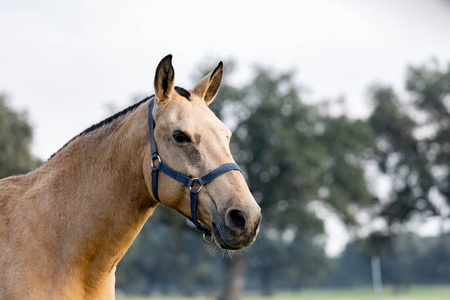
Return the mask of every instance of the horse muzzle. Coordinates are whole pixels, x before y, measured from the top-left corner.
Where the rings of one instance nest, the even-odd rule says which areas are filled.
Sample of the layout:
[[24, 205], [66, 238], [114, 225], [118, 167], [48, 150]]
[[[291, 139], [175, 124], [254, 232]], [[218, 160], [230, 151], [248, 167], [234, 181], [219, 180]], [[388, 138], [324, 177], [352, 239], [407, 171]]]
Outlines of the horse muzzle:
[[221, 248], [229, 250], [237, 250], [251, 245], [255, 240], [258, 233], [262, 217], [260, 211], [251, 213], [242, 211], [237, 209], [229, 208], [222, 216], [217, 218], [213, 218], [212, 227], [212, 233], [217, 245]]

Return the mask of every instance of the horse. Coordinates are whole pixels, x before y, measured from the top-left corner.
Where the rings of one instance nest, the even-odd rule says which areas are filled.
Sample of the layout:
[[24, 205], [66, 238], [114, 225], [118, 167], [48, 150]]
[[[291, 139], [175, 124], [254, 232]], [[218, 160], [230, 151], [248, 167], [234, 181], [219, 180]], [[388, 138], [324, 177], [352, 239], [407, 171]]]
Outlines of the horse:
[[115, 268], [146, 222], [160, 203], [185, 215], [203, 232], [206, 240], [214, 240], [218, 247], [231, 251], [251, 245], [257, 236], [261, 220], [261, 209], [253, 197], [239, 168], [234, 161], [229, 148], [231, 132], [208, 107], [218, 93], [223, 71], [223, 62], [189, 90], [174, 86], [175, 73], [172, 64], [172, 55], [167, 55], [157, 66], [154, 79], [155, 94], [103, 121], [92, 126], [71, 140], [38, 168], [26, 174], [4, 178], [0, 182], [0, 299], [115, 299]]

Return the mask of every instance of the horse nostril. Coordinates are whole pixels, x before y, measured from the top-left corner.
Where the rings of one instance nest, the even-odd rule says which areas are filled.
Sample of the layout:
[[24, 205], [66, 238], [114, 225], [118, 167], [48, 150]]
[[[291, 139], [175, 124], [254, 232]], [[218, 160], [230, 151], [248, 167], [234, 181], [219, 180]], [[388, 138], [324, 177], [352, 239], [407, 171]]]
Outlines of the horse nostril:
[[233, 209], [231, 209], [226, 213], [226, 217], [225, 218], [226, 224], [231, 230], [238, 231], [243, 231], [245, 227], [246, 223], [246, 220], [245, 215], [242, 211]]

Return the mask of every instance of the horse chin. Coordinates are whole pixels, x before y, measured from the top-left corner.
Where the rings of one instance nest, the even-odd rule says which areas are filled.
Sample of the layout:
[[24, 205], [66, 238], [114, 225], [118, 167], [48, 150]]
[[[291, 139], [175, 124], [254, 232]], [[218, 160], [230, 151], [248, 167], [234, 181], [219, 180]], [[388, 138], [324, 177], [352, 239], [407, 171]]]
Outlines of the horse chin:
[[216, 245], [225, 250], [237, 250], [241, 249], [247, 245], [233, 245], [233, 243], [232, 238], [225, 239], [222, 235], [220, 230], [216, 223], [212, 222], [212, 231], [213, 235]]

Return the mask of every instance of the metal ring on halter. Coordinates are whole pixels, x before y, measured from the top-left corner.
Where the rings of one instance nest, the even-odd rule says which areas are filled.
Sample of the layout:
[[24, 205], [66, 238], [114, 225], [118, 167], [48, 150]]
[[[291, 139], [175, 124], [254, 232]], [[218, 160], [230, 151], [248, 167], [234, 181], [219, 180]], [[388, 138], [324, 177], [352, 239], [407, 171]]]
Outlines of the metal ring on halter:
[[[161, 163], [161, 157], [160, 159], [159, 155], [156, 155], [156, 159], [158, 159], [158, 162]], [[152, 158], [151, 161], [151, 167], [154, 167], [153, 161], [155, 158]]]
[[[192, 185], [190, 186], [189, 187], [190, 190], [194, 189], [192, 188], [194, 187], [192, 187], [194, 183], [195, 181], [199, 181], [199, 178], [192, 178]], [[200, 186], [197, 191], [197, 193], [200, 192], [203, 187], [203, 185], [200, 185]]]
[[203, 239], [205, 243], [209, 244], [213, 242], [214, 238], [211, 234], [211, 239], [209, 240], [205, 237], [207, 236], [204, 232], [203, 235]]

